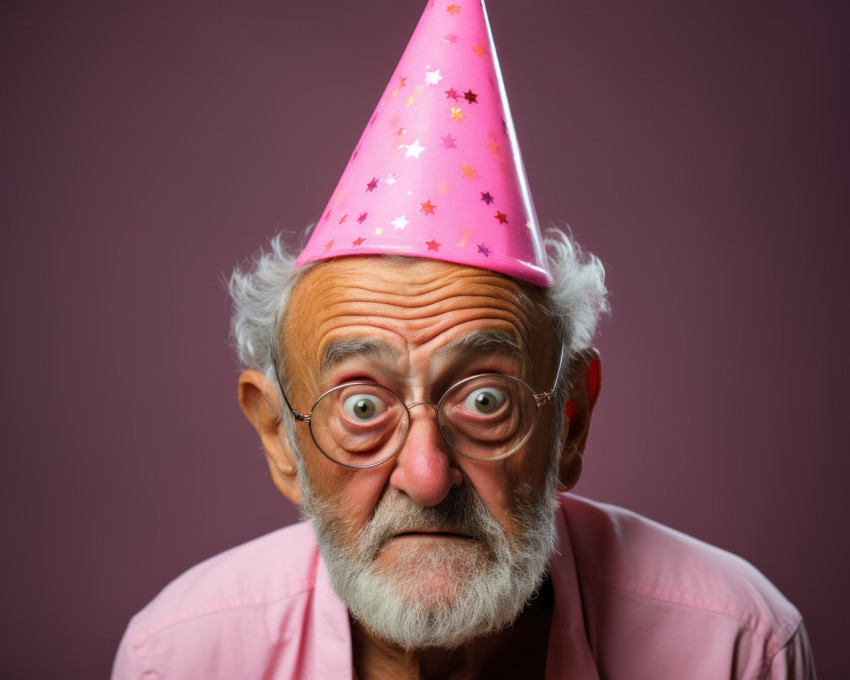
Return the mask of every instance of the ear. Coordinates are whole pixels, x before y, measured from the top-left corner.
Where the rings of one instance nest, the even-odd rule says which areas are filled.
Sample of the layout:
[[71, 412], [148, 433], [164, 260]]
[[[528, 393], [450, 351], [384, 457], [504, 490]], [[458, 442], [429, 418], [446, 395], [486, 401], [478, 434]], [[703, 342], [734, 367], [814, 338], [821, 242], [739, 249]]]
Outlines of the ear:
[[559, 488], [563, 491], [569, 490], [578, 482], [582, 469], [582, 459], [590, 427], [592, 413], [601, 389], [601, 357], [596, 349], [591, 348], [582, 351], [576, 356], [571, 367], [571, 389], [564, 409], [568, 420], [565, 427], [564, 444], [561, 457], [559, 475]]
[[238, 401], [243, 412], [258, 434], [266, 454], [273, 481], [281, 493], [294, 504], [301, 504], [301, 492], [297, 477], [297, 460], [290, 448], [286, 436], [280, 429], [280, 416], [281, 412], [279, 394], [276, 386], [261, 371], [249, 370], [241, 374], [238, 381]]

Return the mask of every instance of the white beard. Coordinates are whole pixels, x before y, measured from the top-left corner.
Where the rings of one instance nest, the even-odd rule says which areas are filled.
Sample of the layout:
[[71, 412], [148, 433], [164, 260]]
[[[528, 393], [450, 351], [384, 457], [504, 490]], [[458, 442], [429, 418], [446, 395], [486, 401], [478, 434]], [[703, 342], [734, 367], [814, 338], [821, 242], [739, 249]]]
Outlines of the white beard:
[[[347, 517], [344, 498], [318, 499], [313, 495], [301, 465], [299, 473], [304, 500], [303, 513], [312, 523], [334, 590], [347, 605], [353, 617], [373, 633], [405, 649], [457, 648], [474, 638], [494, 633], [510, 625], [525, 607], [545, 577], [548, 558], [553, 550], [556, 473], [549, 473], [545, 489], [537, 493], [527, 488], [515, 491], [511, 517], [516, 530], [509, 536], [468, 482], [453, 490], [440, 505], [425, 508], [389, 487], [377, 505], [371, 519], [361, 531], [353, 528]], [[384, 566], [377, 564], [382, 551], [398, 533], [429, 526], [468, 535], [472, 538], [410, 539], [417, 541]]]

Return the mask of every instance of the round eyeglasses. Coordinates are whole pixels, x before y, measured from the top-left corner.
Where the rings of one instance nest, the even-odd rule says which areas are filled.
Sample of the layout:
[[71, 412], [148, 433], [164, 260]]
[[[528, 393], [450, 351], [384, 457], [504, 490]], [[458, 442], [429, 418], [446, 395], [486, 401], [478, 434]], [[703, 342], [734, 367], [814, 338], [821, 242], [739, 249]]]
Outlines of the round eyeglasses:
[[368, 382], [345, 383], [323, 393], [316, 401], [308, 414], [293, 409], [281, 387], [284, 399], [295, 420], [308, 424], [313, 441], [325, 456], [338, 464], [352, 468], [370, 468], [386, 462], [402, 448], [410, 428], [411, 410], [417, 407], [430, 407], [435, 410], [437, 425], [447, 444], [458, 454], [474, 460], [495, 461], [504, 459], [519, 450], [529, 439], [537, 422], [540, 406], [550, 402], [561, 372], [562, 354], [552, 390], [537, 394], [525, 381], [504, 374], [490, 373], [471, 376], [454, 384], [445, 391], [438, 401], [420, 401], [407, 404], [391, 390], [379, 384]]

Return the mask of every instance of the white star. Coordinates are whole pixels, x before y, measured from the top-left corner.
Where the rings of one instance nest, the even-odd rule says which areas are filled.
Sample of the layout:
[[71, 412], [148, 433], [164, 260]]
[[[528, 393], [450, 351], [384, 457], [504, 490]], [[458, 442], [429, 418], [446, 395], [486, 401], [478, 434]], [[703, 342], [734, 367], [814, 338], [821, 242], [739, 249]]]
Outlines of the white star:
[[419, 143], [418, 139], [412, 144], [408, 145], [404, 145], [406, 149], [406, 158], [414, 157], [418, 159], [421, 152], [425, 150], [425, 147], [422, 147]]
[[391, 221], [394, 229], [399, 229], [403, 230], [408, 223], [409, 225], [409, 220], [406, 219], [405, 215], [402, 215]]
[[385, 181], [385, 183], [391, 186], [395, 183], [396, 183], [398, 175], [396, 174], [390, 174]]
[[436, 71], [430, 71], [426, 70], [426, 74], [425, 81], [426, 85], [437, 85], [442, 78], [442, 77], [438, 68]]

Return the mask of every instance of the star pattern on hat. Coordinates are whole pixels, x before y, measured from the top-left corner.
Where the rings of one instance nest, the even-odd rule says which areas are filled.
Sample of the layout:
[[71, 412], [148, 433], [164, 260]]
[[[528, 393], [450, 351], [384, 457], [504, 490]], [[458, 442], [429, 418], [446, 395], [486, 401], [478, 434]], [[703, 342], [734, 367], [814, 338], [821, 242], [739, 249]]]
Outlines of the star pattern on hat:
[[362, 244], [365, 240], [363, 237], [359, 237], [353, 241], [352, 242], [352, 247], [355, 247], [363, 245]]
[[461, 109], [452, 107], [451, 110], [451, 119], [456, 121], [459, 125], [463, 118], [465, 117]]
[[473, 53], [477, 55], [478, 57], [482, 57], [486, 55], [486, 49], [480, 43], [476, 43], [472, 48]]
[[463, 96], [470, 104], [477, 103], [477, 99], [478, 95], [474, 93], [469, 89]]
[[398, 174], [392, 173], [384, 180], [386, 182], [385, 183], [391, 186], [395, 184], [397, 182], [398, 178]]
[[324, 244], [324, 246], [325, 252], [328, 252], [333, 246], [334, 242], [335, 241], [331, 240]]
[[475, 178], [476, 174], [476, 169], [468, 163], [461, 167], [461, 173], [464, 178], [471, 178], [469, 179]]
[[441, 137], [441, 145], [445, 149], [456, 149], [456, 138], [449, 133], [445, 137]]
[[339, 220], [338, 224], [342, 224], [346, 221], [348, 216], [347, 214], [348, 213], [344, 214], [339, 218]]
[[436, 207], [437, 206], [431, 203], [430, 198], [425, 202], [420, 204], [420, 211], [426, 215], [433, 215]]
[[391, 221], [394, 230], [402, 230], [410, 223], [404, 214]]
[[482, 242], [483, 243], [477, 244], [478, 253], [482, 254], [486, 257], [489, 257], [489, 253], [491, 252], [489, 247], [487, 246]]
[[453, 3], [446, 6], [446, 11], [450, 14], [455, 15], [459, 15], [461, 12], [461, 7]]
[[493, 196], [488, 192], [481, 192], [481, 200], [485, 202], [488, 206], [492, 204], [495, 200]]
[[453, 44], [457, 43], [458, 37], [455, 33], [451, 32], [443, 36], [444, 38], [444, 42], [448, 43]]
[[367, 219], [368, 215], [369, 214], [365, 211], [358, 216], [357, 221], [357, 222], [361, 224]]
[[418, 139], [409, 145], [403, 145], [406, 149], [405, 157], [419, 159], [420, 155], [425, 149], [425, 147], [421, 146]]
[[367, 183], [366, 190], [367, 192], [371, 192], [375, 190], [377, 188], [379, 181], [376, 177], [374, 177]]
[[437, 242], [434, 238], [431, 240], [426, 242], [427, 247], [429, 251], [433, 251], [438, 252], [439, 248], [442, 244]]
[[449, 98], [455, 101], [456, 101], [460, 98], [460, 94], [453, 88], [449, 88], [451, 89], [444, 91], [448, 98]]
[[500, 224], [504, 224], [508, 223], [507, 214], [497, 210], [497, 214], [493, 216], [495, 217], [494, 218], [498, 220]]
[[414, 97], [412, 96], [411, 96], [404, 100], [404, 102], [405, 108], [409, 108], [416, 101]]
[[442, 78], [440, 74], [440, 70], [428, 71], [426, 68], [425, 83], [428, 85], [437, 85]]

